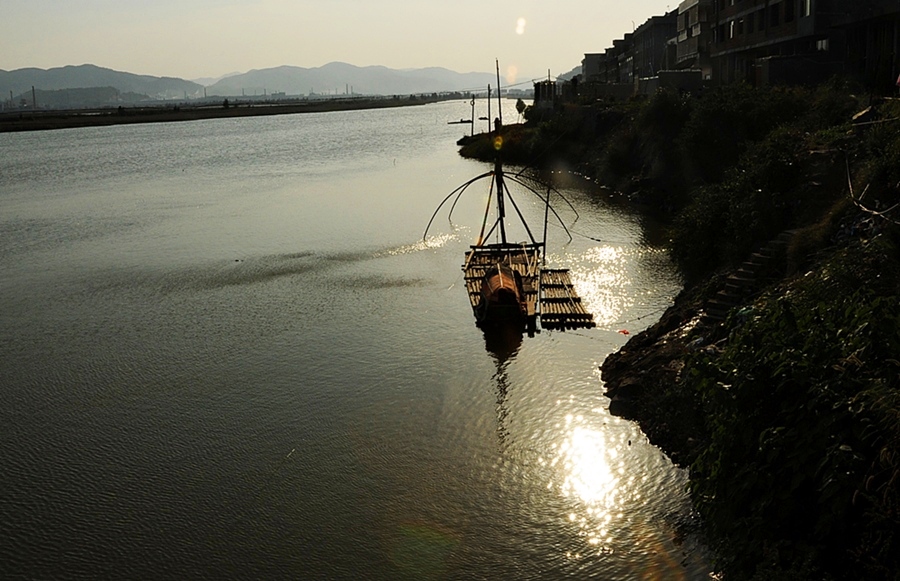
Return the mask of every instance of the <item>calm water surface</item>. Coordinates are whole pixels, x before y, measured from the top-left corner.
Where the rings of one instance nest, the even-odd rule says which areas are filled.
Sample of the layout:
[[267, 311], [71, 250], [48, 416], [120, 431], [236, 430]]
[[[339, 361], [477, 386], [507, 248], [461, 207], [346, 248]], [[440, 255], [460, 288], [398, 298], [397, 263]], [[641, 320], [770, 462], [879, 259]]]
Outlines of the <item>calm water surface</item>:
[[[442, 197], [487, 167], [458, 157], [454, 143], [462, 129], [445, 122], [470, 115], [468, 102], [395, 109], [0, 135], [0, 572], [2, 579], [192, 578], [445, 579], [705, 579], [709, 571], [703, 547], [679, 530], [691, 519], [685, 474], [649, 443], [636, 425], [609, 415], [597, 366], [627, 338], [653, 322], [676, 294], [680, 282], [664, 252], [649, 242], [642, 221], [576, 182], [562, 181], [562, 188], [579, 212], [571, 243], [559, 227], [550, 227], [550, 264], [571, 269], [578, 289], [598, 318], [597, 330], [546, 332], [496, 348], [476, 329], [459, 270], [465, 250], [477, 234], [488, 186], [470, 188], [449, 219], [443, 212], [423, 243], [423, 228]], [[535, 196], [516, 198], [531, 223], [540, 224], [544, 210]], [[560, 213], [571, 223], [576, 215], [562, 203]]]

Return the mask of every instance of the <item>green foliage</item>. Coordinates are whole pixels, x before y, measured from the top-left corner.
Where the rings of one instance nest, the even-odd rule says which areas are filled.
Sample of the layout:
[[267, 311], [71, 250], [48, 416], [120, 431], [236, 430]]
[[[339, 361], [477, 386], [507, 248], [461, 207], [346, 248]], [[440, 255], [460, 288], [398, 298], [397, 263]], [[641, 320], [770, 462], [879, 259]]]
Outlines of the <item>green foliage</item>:
[[[900, 376], [893, 362], [900, 351], [900, 305], [897, 294], [896, 251], [892, 245], [878, 243], [851, 249], [841, 254], [779, 298], [762, 301], [742, 324], [738, 321], [723, 350], [701, 354], [689, 361], [684, 376], [689, 389], [695, 390], [708, 420], [708, 446], [691, 467], [691, 487], [697, 508], [721, 545], [722, 568], [733, 578], [788, 578], [786, 571], [807, 571], [805, 578], [822, 578], [822, 571], [858, 575], [864, 566], [877, 579], [876, 564], [887, 555], [900, 555], [900, 520], [898, 510], [900, 482], [890, 480], [900, 461], [898, 414]], [[866, 492], [867, 481], [878, 473], [874, 489], [880, 496]], [[860, 276], [865, 280], [885, 279], [876, 285], [859, 286]]]
[[809, 107], [799, 90], [779, 90], [755, 89], [743, 84], [737, 84], [720, 88], [699, 100], [685, 123], [680, 139], [681, 147], [687, 156], [689, 173], [698, 181], [707, 183], [720, 181], [727, 170], [736, 163], [749, 144], [761, 140], [772, 130], [798, 117]]
[[502, 139], [498, 142], [494, 133], [477, 135], [472, 138], [464, 138], [464, 144], [460, 150], [460, 155], [464, 157], [479, 159], [486, 161], [493, 161], [499, 152], [505, 162], [515, 164], [527, 164], [531, 154], [531, 142], [528, 134], [521, 125], [505, 125], [501, 131]]
[[707, 273], [712, 266], [733, 264], [745, 259], [761, 241], [767, 241], [795, 223], [796, 213], [803, 205], [802, 191], [798, 186], [802, 175], [799, 169], [798, 152], [802, 150], [804, 136], [798, 132], [787, 128], [780, 128], [772, 132], [767, 138], [743, 155], [740, 163], [721, 183], [701, 188], [694, 192], [692, 200], [676, 218], [673, 229], [673, 256], [691, 280]]
[[878, 118], [865, 134], [857, 155], [867, 160], [866, 165], [859, 174], [856, 194], [860, 195], [866, 186], [870, 187], [869, 193], [873, 194], [868, 200], [873, 203], [877, 198], [884, 207], [898, 202], [900, 197], [900, 103], [881, 106]]
[[696, 105], [694, 99], [674, 91], [660, 90], [643, 106], [634, 123], [634, 129], [638, 136], [639, 157], [643, 162], [642, 173], [649, 179], [654, 196], [651, 201], [655, 206], [671, 209], [682, 206], [685, 189], [683, 169], [685, 165], [684, 151], [676, 146], [680, 138], [682, 129], [690, 118]]
[[[866, 204], [882, 209], [900, 201], [900, 121], [887, 122], [900, 116], [900, 104], [880, 102], [878, 123], [854, 128], [850, 120], [866, 107], [839, 78], [817, 88], [753, 88], [743, 84], [724, 86], [694, 98], [663, 89], [647, 99], [612, 104], [558, 105], [554, 110], [528, 110], [524, 132], [504, 144], [504, 160], [514, 164], [549, 167], [573, 167], [671, 218], [672, 255], [691, 284], [720, 269], [734, 266], [783, 230], [823, 222], [823, 217], [847, 191], [847, 167], [851, 168], [857, 196], [866, 190]], [[464, 147], [462, 155], [490, 160], [495, 156], [490, 141]]]

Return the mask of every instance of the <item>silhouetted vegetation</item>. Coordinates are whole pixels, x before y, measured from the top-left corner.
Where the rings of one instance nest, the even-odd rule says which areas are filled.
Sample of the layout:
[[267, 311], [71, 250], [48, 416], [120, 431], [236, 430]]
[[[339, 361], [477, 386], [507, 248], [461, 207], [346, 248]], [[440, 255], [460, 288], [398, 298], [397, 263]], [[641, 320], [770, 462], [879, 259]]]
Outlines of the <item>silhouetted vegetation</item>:
[[701, 350], [687, 360], [681, 388], [691, 395], [704, 420], [696, 435], [706, 444], [691, 465], [691, 488], [695, 504], [718, 543], [722, 569], [732, 578], [851, 579], [896, 579], [900, 568], [900, 361], [900, 264], [896, 240], [884, 236], [865, 242], [857, 241], [835, 252], [808, 274], [772, 291], [730, 322], [730, 337], [717, 347]]

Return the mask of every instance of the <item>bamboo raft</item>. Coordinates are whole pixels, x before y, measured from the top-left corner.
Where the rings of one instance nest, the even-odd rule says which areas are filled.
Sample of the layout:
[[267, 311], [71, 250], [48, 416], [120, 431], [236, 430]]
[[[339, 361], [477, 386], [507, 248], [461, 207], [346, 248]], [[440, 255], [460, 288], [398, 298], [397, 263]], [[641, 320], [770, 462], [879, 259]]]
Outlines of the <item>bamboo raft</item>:
[[542, 328], [563, 330], [567, 329], [590, 328], [596, 327], [592, 316], [585, 308], [572, 283], [567, 269], [543, 269], [540, 273], [540, 320]]

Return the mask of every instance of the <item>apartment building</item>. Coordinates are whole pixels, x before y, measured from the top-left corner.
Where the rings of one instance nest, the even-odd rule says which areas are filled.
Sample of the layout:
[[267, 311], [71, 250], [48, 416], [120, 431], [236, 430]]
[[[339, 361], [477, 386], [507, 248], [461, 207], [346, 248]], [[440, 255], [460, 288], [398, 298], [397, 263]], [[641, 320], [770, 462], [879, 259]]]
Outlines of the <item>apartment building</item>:
[[758, 86], [772, 84], [808, 84], [822, 82], [835, 75], [842, 75], [854, 78], [873, 88], [882, 90], [896, 79], [900, 65], [898, 54], [900, 38], [900, 0], [705, 0], [699, 0], [699, 4], [705, 4], [712, 80], [721, 83], [745, 81]]
[[676, 21], [676, 69], [695, 69], [701, 71], [703, 80], [712, 80], [712, 69], [709, 50], [710, 50], [711, 27], [709, 15], [713, 4], [712, 0], [684, 0], [678, 5]]
[[900, 0], [682, 0], [674, 12], [652, 18], [601, 53], [586, 54], [582, 64], [582, 89], [597, 94], [596, 84], [636, 84], [638, 79], [656, 76], [659, 71], [675, 69], [699, 71], [705, 81], [715, 84], [747, 82], [756, 86], [779, 84], [811, 84], [824, 82], [837, 74], [854, 79], [875, 92], [883, 94], [896, 93], [896, 84], [900, 71]]
[[677, 9], [663, 15], [650, 18], [632, 33], [625, 34], [623, 38], [613, 41], [613, 46], [600, 53], [586, 53], [582, 62], [582, 80], [586, 83], [625, 84], [634, 84], [637, 79], [653, 76], [659, 71], [673, 68], [675, 64], [675, 45]]

